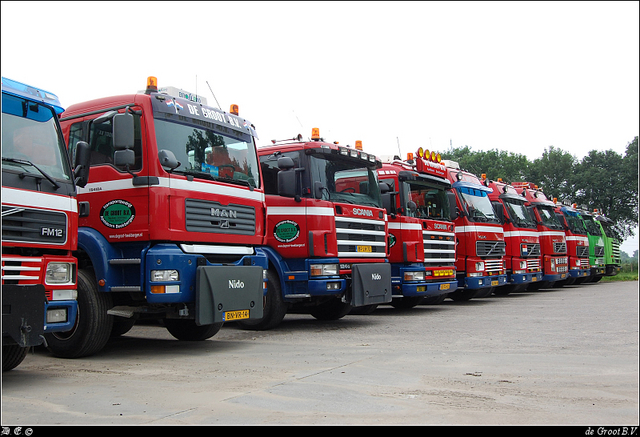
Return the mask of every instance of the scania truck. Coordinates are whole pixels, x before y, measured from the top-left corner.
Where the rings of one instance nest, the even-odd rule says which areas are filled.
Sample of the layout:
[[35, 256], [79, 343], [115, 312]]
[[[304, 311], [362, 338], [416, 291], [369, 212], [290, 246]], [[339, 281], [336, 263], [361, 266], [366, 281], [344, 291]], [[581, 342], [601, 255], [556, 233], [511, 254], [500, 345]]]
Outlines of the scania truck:
[[75, 329], [58, 341], [57, 347], [65, 350], [68, 357], [88, 356], [101, 350], [111, 336], [124, 334], [139, 318], [159, 319], [173, 336], [180, 340], [205, 340], [216, 334], [224, 322], [261, 317], [267, 259], [260, 246], [264, 237], [264, 196], [254, 138], [256, 133], [252, 123], [238, 116], [238, 106], [232, 105], [229, 112], [206, 105], [206, 99], [173, 86], [158, 90], [157, 78], [150, 76], [144, 91], [133, 94], [113, 96], [72, 105], [62, 115], [61, 121], [64, 134], [71, 146], [78, 140], [88, 142], [91, 152], [91, 173], [88, 185], [79, 191], [78, 284], [79, 309]]
[[507, 284], [494, 290], [495, 295], [506, 295], [512, 292], [523, 291], [532, 283], [539, 282], [542, 278], [542, 262], [539, 235], [535, 220], [525, 205], [525, 199], [517, 193], [516, 189], [510, 184], [504, 182], [500, 179], [495, 181], [486, 179], [486, 175], [482, 174], [482, 179], [486, 186], [494, 190], [488, 195], [503, 226], [506, 249], [505, 257], [507, 273]]
[[565, 285], [578, 284], [583, 282], [590, 276], [589, 245], [589, 240], [585, 226], [581, 214], [576, 205], [572, 205], [567, 200], [566, 204], [558, 204], [554, 198], [556, 216], [564, 228], [567, 247], [569, 270], [569, 275], [564, 281], [560, 281], [555, 285]]
[[595, 212], [588, 211], [586, 207], [582, 206], [580, 210], [584, 225], [586, 229], [589, 242], [589, 252], [590, 274], [583, 282], [597, 282], [604, 276], [606, 269], [604, 259], [604, 242], [602, 230], [596, 218]]
[[619, 246], [620, 242], [619, 237], [616, 231], [614, 222], [599, 211], [598, 210], [596, 218], [602, 229], [604, 245], [605, 276], [615, 276], [621, 271], [621, 259]]
[[409, 153], [404, 161], [398, 157], [385, 159], [382, 168], [378, 169], [378, 177], [381, 183], [387, 184], [389, 190], [382, 195], [388, 219], [389, 260], [392, 270], [393, 299], [391, 305], [397, 308], [409, 308], [421, 303], [439, 303], [451, 292], [457, 290], [455, 247], [456, 242], [454, 226], [450, 216], [450, 205], [446, 192], [452, 185], [446, 177], [446, 169], [437, 153], [419, 148], [415, 154]]
[[85, 143], [78, 146], [77, 165], [71, 166], [57, 116], [64, 111], [57, 96], [51, 92], [2, 77], [2, 291], [3, 371], [11, 370], [23, 361], [30, 347], [43, 344], [47, 340], [56, 355], [55, 338], [73, 328], [77, 312], [77, 262], [72, 252], [77, 248], [78, 211], [75, 188], [86, 183], [89, 157]]
[[485, 297], [491, 295], [496, 288], [507, 284], [506, 263], [504, 259], [506, 252], [506, 246], [502, 225], [492, 206], [488, 196], [493, 190], [483, 184], [477, 176], [461, 169], [456, 161], [443, 160], [447, 170], [447, 177], [453, 185], [448, 194], [451, 204], [456, 206], [455, 218], [456, 248], [456, 264], [458, 283], [458, 289], [448, 296], [454, 300], [468, 300], [474, 297]]
[[541, 190], [534, 184], [530, 182], [513, 182], [512, 184], [519, 192], [527, 202], [527, 206], [535, 218], [540, 237], [541, 248], [543, 263], [543, 276], [541, 281], [529, 285], [528, 290], [537, 290], [552, 287], [556, 281], [561, 281], [569, 277], [568, 268], [567, 245], [564, 230], [554, 211], [555, 205], [553, 201], [549, 200]]
[[267, 274], [267, 293], [262, 320], [242, 320], [237, 323], [244, 329], [265, 330], [278, 326], [287, 313], [307, 313], [320, 320], [336, 320], [348, 314], [351, 309], [390, 302], [392, 298], [391, 281], [391, 265], [386, 261], [387, 251], [386, 235], [387, 227], [386, 215], [383, 208], [376, 169], [381, 166], [381, 161], [374, 156], [359, 150], [324, 141], [317, 128], [313, 128], [310, 141], [303, 141], [301, 135], [269, 146], [260, 147], [258, 151], [264, 183], [267, 204], [265, 251], [269, 259], [269, 268]]

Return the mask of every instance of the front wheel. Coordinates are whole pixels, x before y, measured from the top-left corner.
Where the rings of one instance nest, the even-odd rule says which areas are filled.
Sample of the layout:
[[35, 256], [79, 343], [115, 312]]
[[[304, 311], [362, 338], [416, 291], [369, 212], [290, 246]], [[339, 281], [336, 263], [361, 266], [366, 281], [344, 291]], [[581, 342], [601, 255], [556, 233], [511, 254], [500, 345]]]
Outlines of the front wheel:
[[3, 372], [11, 370], [21, 364], [25, 358], [30, 348], [28, 347], [21, 347], [18, 345], [3, 345], [2, 356], [2, 370]]
[[48, 349], [57, 357], [68, 358], [76, 358], [88, 356], [97, 353], [105, 346], [111, 335], [113, 324], [113, 316], [106, 314], [112, 305], [111, 295], [107, 293], [98, 291], [96, 280], [93, 270], [78, 270], [78, 281], [77, 288], [78, 294], [77, 301], [78, 307], [76, 321], [71, 331], [45, 334]]
[[348, 303], [343, 302], [337, 297], [310, 309], [310, 314], [315, 318], [319, 320], [337, 320], [348, 314], [353, 307]]
[[421, 303], [425, 296], [413, 296], [411, 297], [407, 297], [397, 298], [392, 300], [391, 305], [392, 306], [397, 309], [407, 309], [412, 308], [416, 306]]
[[240, 328], [247, 330], [268, 330], [274, 328], [280, 324], [284, 318], [287, 312], [287, 306], [283, 299], [278, 275], [272, 270], [267, 270], [267, 293], [264, 299], [263, 310], [263, 317], [259, 319], [252, 319], [240, 320], [236, 322]]
[[164, 319], [165, 326], [169, 333], [177, 339], [184, 341], [202, 341], [212, 337], [221, 329], [223, 323], [217, 323], [206, 325], [196, 325], [195, 320], [189, 319], [184, 320], [180, 319]]

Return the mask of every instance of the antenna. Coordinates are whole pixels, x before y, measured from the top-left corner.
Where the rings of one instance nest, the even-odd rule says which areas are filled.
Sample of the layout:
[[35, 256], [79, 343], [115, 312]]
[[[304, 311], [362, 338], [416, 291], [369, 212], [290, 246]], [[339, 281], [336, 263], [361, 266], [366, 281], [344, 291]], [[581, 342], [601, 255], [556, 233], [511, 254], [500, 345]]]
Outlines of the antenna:
[[399, 139], [400, 138], [396, 137], [397, 141], [399, 155], [398, 153], [398, 156], [402, 157], [400, 156], [402, 156], [400, 148]]
[[209, 81], [205, 81], [207, 84], [220, 110], [221, 110], [220, 104], [218, 103], [217, 99], [210, 86], [208, 82]]

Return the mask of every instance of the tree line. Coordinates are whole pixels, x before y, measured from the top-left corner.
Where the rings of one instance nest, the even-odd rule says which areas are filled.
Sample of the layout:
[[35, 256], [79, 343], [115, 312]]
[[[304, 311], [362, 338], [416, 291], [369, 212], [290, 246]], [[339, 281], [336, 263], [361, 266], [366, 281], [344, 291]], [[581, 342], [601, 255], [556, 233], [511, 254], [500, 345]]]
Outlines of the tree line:
[[603, 151], [591, 150], [585, 157], [579, 159], [567, 152], [553, 146], [547, 147], [541, 157], [531, 161], [524, 155], [508, 151], [491, 150], [487, 151], [472, 151], [469, 146], [452, 148], [441, 154], [442, 159], [458, 161], [461, 168], [477, 175], [486, 174], [488, 179], [496, 180], [499, 178], [508, 183], [525, 181], [536, 183], [549, 199], [557, 198], [560, 203], [565, 200], [582, 205], [592, 212], [595, 207], [616, 223], [621, 241], [633, 235], [638, 223], [638, 136], [627, 145], [624, 157], [612, 150]]

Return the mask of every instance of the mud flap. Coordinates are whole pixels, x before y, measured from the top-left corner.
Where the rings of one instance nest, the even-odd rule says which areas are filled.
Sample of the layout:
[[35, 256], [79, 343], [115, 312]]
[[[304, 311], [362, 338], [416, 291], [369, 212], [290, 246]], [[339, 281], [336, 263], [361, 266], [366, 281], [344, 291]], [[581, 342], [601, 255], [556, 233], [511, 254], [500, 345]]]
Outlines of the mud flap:
[[21, 347], [37, 346], [43, 343], [43, 337], [45, 321], [45, 311], [46, 299], [44, 286], [40, 284], [27, 286], [7, 284], [2, 286], [2, 316], [3, 344], [5, 340], [5, 336], [9, 337], [17, 344]]
[[352, 264], [352, 276], [351, 305], [354, 307], [377, 304], [390, 303], [392, 299], [391, 274], [391, 265], [388, 263], [372, 263], [368, 264]]
[[259, 266], [198, 266], [196, 276], [196, 325], [206, 325], [245, 318], [246, 313], [243, 311], [248, 311], [249, 319], [258, 319], [263, 317], [263, 269]]

